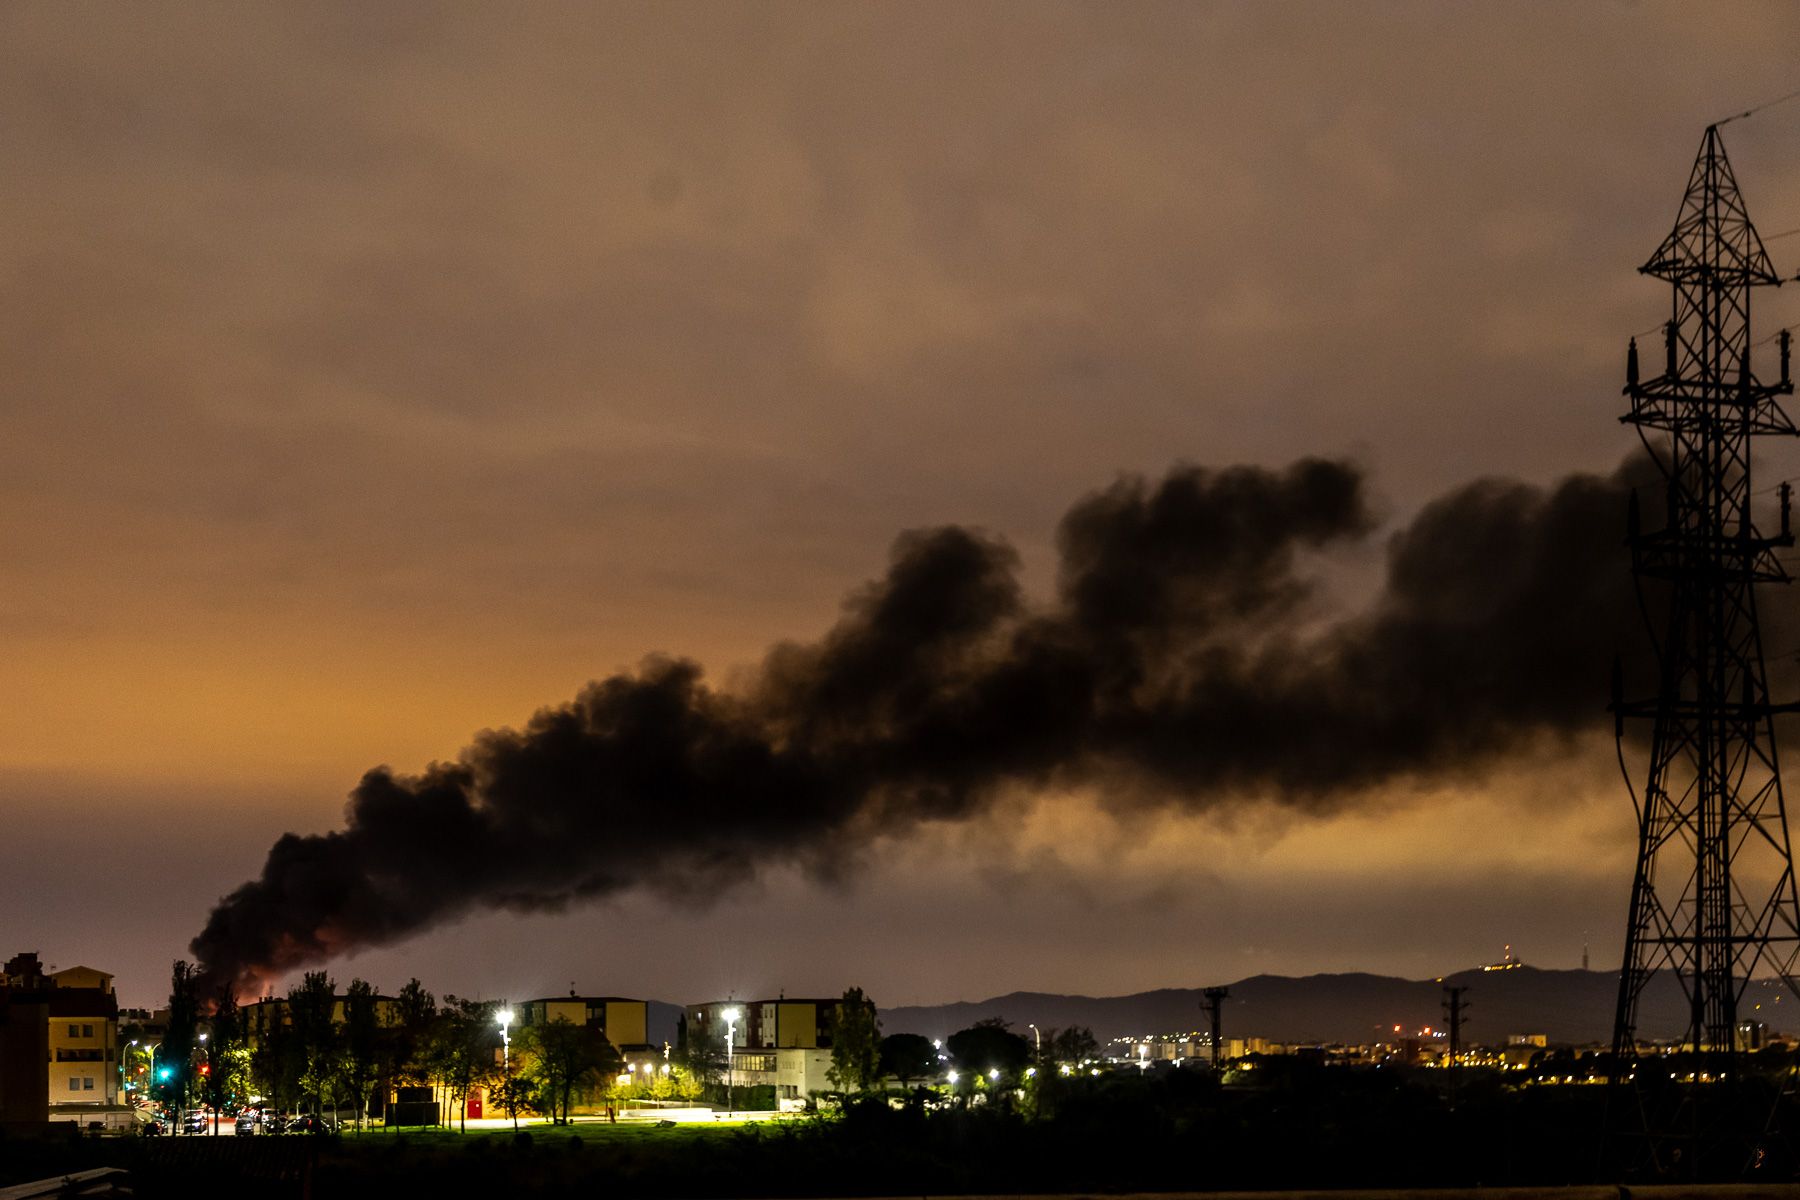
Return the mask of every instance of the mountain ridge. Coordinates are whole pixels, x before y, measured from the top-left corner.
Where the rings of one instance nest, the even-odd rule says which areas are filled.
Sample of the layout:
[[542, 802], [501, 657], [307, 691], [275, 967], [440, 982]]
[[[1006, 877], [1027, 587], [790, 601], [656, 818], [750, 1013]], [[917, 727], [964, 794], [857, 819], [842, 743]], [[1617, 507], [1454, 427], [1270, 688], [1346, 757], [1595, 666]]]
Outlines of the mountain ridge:
[[[1321, 973], [1302, 976], [1258, 974], [1231, 983], [1222, 1013], [1222, 1033], [1225, 1038], [1264, 1038], [1272, 1041], [1365, 1043], [1393, 1037], [1396, 1024], [1404, 1035], [1442, 1026], [1443, 987], [1452, 985], [1468, 987], [1465, 1038], [1472, 1043], [1498, 1044], [1511, 1035], [1541, 1034], [1556, 1044], [1604, 1044], [1610, 1042], [1618, 989], [1617, 972], [1536, 968], [1522, 964], [1499, 970], [1478, 967], [1437, 978], [1416, 981], [1366, 972]], [[941, 1039], [982, 1019], [1003, 1018], [1019, 1030], [1034, 1022], [1043, 1030], [1084, 1024], [1100, 1039], [1181, 1034], [1202, 1030], [1201, 988], [1161, 988], [1119, 996], [1102, 997], [1020, 990], [980, 1000], [892, 1007], [881, 1012], [884, 1033], [910, 1032]], [[1677, 982], [1664, 974], [1648, 989], [1639, 1006], [1639, 1034], [1655, 1039], [1679, 1036], [1687, 1018]]]

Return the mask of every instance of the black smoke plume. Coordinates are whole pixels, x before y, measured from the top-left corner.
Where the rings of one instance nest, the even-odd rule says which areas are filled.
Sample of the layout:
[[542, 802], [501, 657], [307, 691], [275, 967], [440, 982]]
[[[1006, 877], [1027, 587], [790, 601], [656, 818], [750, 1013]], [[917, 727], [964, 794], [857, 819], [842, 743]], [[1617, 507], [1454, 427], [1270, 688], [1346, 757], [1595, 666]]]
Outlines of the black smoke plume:
[[458, 758], [413, 777], [372, 769], [353, 791], [341, 831], [279, 839], [261, 873], [218, 904], [191, 949], [215, 984], [241, 987], [348, 950], [395, 942], [483, 905], [538, 911], [674, 879], [711, 892], [752, 875], [760, 862], [797, 862], [824, 873], [832, 852], [928, 821], [969, 817], [1007, 786], [1094, 786], [1110, 805], [1268, 803], [1326, 812], [1377, 785], [1473, 772], [1544, 734], [1569, 739], [1604, 724], [1611, 660], [1641, 641], [1622, 536], [1632, 472], [1575, 476], [1550, 489], [1489, 479], [1436, 500], [1388, 542], [1385, 580], [1365, 610], [1328, 621], [1305, 571], [1307, 553], [1366, 540], [1375, 526], [1361, 470], [1346, 461], [1303, 460], [1284, 470], [1178, 468], [1157, 484], [1130, 477], [1077, 503], [1059, 527], [1060, 574], [1053, 600], [1033, 604], [1020, 592], [1016, 554], [996, 537], [958, 526], [910, 532], [897, 539], [886, 574], [849, 597], [839, 621], [818, 643], [778, 645], [747, 688], [721, 691], [689, 660], [655, 657], [512, 729], [482, 733]]

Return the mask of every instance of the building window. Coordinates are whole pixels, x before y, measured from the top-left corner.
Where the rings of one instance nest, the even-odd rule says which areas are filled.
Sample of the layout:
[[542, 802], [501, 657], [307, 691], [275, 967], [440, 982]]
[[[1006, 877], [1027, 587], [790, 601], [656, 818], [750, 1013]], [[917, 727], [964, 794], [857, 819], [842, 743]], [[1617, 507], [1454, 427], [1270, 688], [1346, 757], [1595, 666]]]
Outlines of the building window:
[[76, 1038], [80, 1036], [80, 1026], [75, 1024], [68, 1025], [68, 1036], [71, 1038]]
[[94, 1026], [91, 1024], [82, 1024], [82, 1037], [91, 1039], [94, 1035]]
[[79, 1092], [81, 1089], [80, 1079], [72, 1076], [69, 1080], [69, 1090], [72, 1092]]
[[94, 1090], [94, 1079], [91, 1077], [84, 1077], [82, 1083], [84, 1091], [90, 1091]]

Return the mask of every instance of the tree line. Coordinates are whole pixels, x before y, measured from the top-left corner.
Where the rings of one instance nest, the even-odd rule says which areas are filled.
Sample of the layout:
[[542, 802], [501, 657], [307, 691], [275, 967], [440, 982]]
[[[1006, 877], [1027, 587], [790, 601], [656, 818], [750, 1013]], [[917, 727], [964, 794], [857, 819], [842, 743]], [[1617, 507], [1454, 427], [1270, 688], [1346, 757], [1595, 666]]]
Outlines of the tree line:
[[[282, 1112], [334, 1114], [349, 1110], [359, 1128], [372, 1116], [387, 1117], [388, 1102], [433, 1107], [430, 1124], [439, 1122], [447, 1105], [465, 1128], [470, 1096], [481, 1090], [505, 1116], [540, 1115], [565, 1123], [579, 1103], [728, 1101], [726, 1070], [730, 1058], [722, 1037], [690, 1036], [684, 1021], [675, 1046], [664, 1045], [663, 1060], [628, 1064], [599, 1029], [560, 1018], [501, 1030], [501, 1002], [435, 996], [415, 977], [388, 1000], [364, 979], [352, 979], [342, 992], [327, 971], [308, 972], [286, 992], [284, 1005], [239, 1005], [230, 993], [203, 998], [193, 965], [178, 960], [172, 967], [168, 1025], [159, 1048], [152, 1095], [179, 1108], [201, 1102], [217, 1114], [255, 1102]], [[980, 1093], [1009, 1104], [1013, 1093], [1029, 1087], [1036, 1105], [1062, 1079], [1099, 1057], [1096, 1041], [1086, 1028], [1035, 1031], [1029, 1039], [998, 1018], [981, 1021], [939, 1043], [909, 1032], [882, 1037], [876, 1005], [854, 986], [843, 993], [828, 1022], [831, 1062], [826, 1077], [838, 1094], [869, 1094], [895, 1082], [903, 1090], [946, 1082], [965, 1101]], [[411, 1106], [389, 1123], [425, 1123]], [[411, 1089], [429, 1089], [430, 1101], [404, 1100]]]
[[[203, 1001], [190, 963], [176, 962], [173, 971], [168, 1024], [159, 1048], [152, 1094], [178, 1108], [201, 1102], [218, 1113], [255, 1101], [278, 1111], [320, 1114], [350, 1110], [359, 1126], [407, 1088], [430, 1089], [466, 1120], [468, 1098], [480, 1088], [508, 1115], [541, 1114], [562, 1122], [590, 1091], [616, 1086], [622, 1059], [601, 1031], [560, 1019], [502, 1031], [499, 1003], [446, 996], [441, 1001], [413, 978], [387, 1003], [366, 980], [353, 979], [341, 993], [327, 971], [310, 972], [287, 991], [283, 1012], [269, 1005], [240, 1006], [229, 993]], [[672, 1092], [682, 1085], [673, 1066], [666, 1077]]]

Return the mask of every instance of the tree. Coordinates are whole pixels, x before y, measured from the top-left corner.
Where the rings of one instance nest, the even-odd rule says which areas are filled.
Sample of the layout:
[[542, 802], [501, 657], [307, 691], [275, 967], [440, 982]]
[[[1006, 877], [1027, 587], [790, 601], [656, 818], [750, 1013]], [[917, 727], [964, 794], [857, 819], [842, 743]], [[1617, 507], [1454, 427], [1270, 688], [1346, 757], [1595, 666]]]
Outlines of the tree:
[[249, 1056], [250, 1075], [256, 1089], [279, 1110], [296, 1109], [300, 1106], [300, 1081], [304, 1071], [303, 1054], [290, 1024], [279, 1011], [271, 1011], [272, 1006], [261, 1005], [250, 1010], [254, 1021], [254, 1047]]
[[300, 1085], [303, 1092], [311, 1095], [315, 1115], [322, 1111], [328, 1093], [335, 1102], [341, 1068], [341, 1037], [334, 1018], [337, 1004], [335, 985], [327, 972], [306, 972], [301, 983], [289, 989], [287, 1004], [293, 1034], [301, 1065]]
[[1031, 1043], [1024, 1037], [1012, 1032], [1007, 1022], [997, 1017], [981, 1021], [969, 1028], [951, 1035], [947, 1042], [950, 1055], [959, 1068], [974, 1075], [988, 1076], [991, 1071], [999, 1071], [1002, 1077], [1013, 1078], [1021, 1074], [1030, 1061], [1032, 1054]]
[[361, 1130], [369, 1104], [369, 1094], [381, 1070], [383, 1032], [380, 1024], [376, 995], [372, 986], [364, 980], [356, 979], [349, 984], [344, 1001], [344, 1023], [341, 1042], [344, 1081], [355, 1105], [357, 1127]]
[[898, 1033], [881, 1039], [879, 1057], [881, 1074], [898, 1078], [903, 1086], [909, 1086], [912, 1080], [934, 1076], [938, 1067], [936, 1046], [928, 1039], [918, 1034]]
[[621, 1061], [616, 1049], [598, 1030], [557, 1017], [545, 1023], [528, 1027], [520, 1041], [530, 1064], [527, 1071], [541, 1094], [548, 1102], [546, 1106], [554, 1122], [568, 1124], [573, 1094], [598, 1078], [616, 1075]]
[[385, 1049], [384, 1074], [391, 1080], [426, 1086], [430, 1081], [430, 1072], [426, 1062], [430, 1032], [437, 1015], [436, 998], [414, 977], [401, 988], [395, 1001], [396, 1025], [384, 1030], [383, 1043]]
[[[185, 1108], [190, 1091], [199, 1017], [198, 975], [193, 963], [178, 959], [172, 966], [168, 1024], [162, 1040], [156, 1082], [165, 1101], [172, 1100], [177, 1108]], [[160, 1078], [166, 1072], [167, 1078]]]
[[699, 1100], [705, 1091], [704, 1081], [689, 1068], [681, 1065], [673, 1065], [670, 1074], [673, 1084], [674, 1095], [683, 1101], [690, 1103]]
[[494, 1018], [495, 1003], [460, 1000], [453, 996], [445, 996], [445, 1005], [438, 1013], [430, 1035], [427, 1059], [431, 1069], [451, 1094], [461, 1113], [460, 1128], [466, 1133], [467, 1097], [472, 1090], [492, 1077], [496, 1065], [494, 1052], [499, 1038], [499, 1030]]
[[1054, 1062], [1076, 1066], [1099, 1057], [1099, 1046], [1090, 1029], [1082, 1026], [1072, 1026], [1056, 1033], [1048, 1040]]
[[204, 1100], [214, 1111], [214, 1133], [217, 1134], [219, 1114], [226, 1102], [242, 1090], [248, 1066], [248, 1052], [245, 1046], [241, 1014], [233, 992], [226, 986], [215, 1001], [207, 1038], [201, 1043], [200, 1088]]
[[716, 1083], [724, 1074], [728, 1057], [725, 1048], [723, 1027], [715, 1037], [709, 1038], [698, 1032], [691, 1032], [684, 1015], [678, 1022], [676, 1047], [673, 1054], [674, 1063], [693, 1091], [693, 1095], [684, 1095], [684, 1099], [697, 1099], [708, 1085]]
[[853, 987], [846, 991], [833, 1012], [830, 1022], [832, 1064], [826, 1075], [835, 1088], [863, 1091], [875, 1085], [880, 1076], [880, 1028], [874, 1003], [866, 999], [861, 989]]

